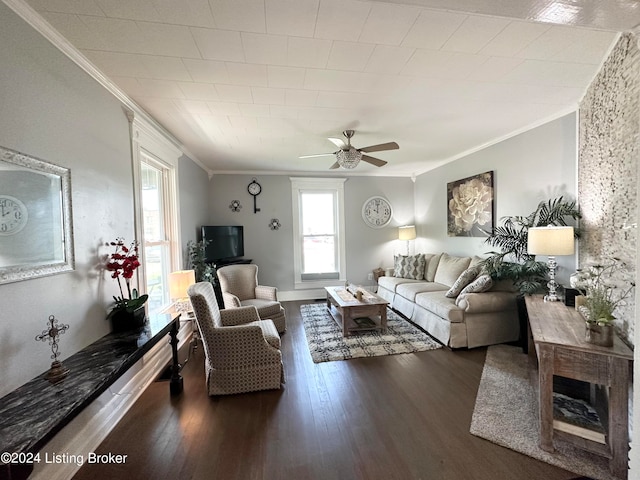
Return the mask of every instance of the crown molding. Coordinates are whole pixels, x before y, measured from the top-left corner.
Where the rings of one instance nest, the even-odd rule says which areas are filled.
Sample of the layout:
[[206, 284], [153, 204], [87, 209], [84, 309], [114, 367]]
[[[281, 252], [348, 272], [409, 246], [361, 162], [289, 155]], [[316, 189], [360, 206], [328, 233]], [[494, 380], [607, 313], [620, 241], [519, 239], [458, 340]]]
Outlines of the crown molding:
[[131, 112], [136, 119], [146, 123], [167, 141], [202, 168], [211, 176], [213, 172], [190, 152], [167, 130], [134, 101], [113, 82], [86, 57], [79, 51], [63, 36], [46, 21], [42, 16], [23, 0], [0, 0], [29, 25], [95, 80], [119, 101], [123, 104], [125, 111]]

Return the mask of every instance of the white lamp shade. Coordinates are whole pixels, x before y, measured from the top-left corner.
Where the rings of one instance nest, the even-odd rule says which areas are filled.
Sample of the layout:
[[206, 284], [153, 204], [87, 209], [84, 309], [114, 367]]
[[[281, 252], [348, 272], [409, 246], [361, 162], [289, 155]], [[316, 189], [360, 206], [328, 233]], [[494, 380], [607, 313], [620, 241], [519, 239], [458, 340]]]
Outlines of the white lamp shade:
[[399, 237], [398, 235], [399, 240], [414, 240], [416, 237], [416, 229], [414, 225], [409, 225], [411, 226], [405, 226], [399, 227]]
[[570, 226], [548, 226], [544, 227], [533, 227], [528, 229], [528, 253], [532, 255], [544, 255], [553, 256], [574, 254], [575, 243], [574, 238], [574, 228]]
[[188, 297], [187, 288], [195, 283], [195, 274], [194, 270], [183, 270], [170, 273], [169, 276], [169, 287], [171, 299], [182, 299]]

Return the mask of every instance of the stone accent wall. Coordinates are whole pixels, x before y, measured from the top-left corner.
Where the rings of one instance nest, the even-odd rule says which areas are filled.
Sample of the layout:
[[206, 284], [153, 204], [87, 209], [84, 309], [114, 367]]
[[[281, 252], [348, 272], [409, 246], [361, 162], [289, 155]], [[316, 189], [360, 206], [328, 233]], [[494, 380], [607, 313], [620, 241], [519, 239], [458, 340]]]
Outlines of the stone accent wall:
[[[637, 186], [640, 131], [640, 53], [636, 35], [623, 33], [580, 103], [579, 114], [578, 198], [583, 217], [581, 224], [583, 235], [579, 242], [579, 263], [581, 267], [615, 256], [628, 263], [630, 272], [635, 274], [637, 229], [631, 226], [638, 218]], [[621, 334], [629, 343], [633, 343], [635, 320], [635, 301], [633, 296], [613, 314], [618, 318], [617, 325]]]

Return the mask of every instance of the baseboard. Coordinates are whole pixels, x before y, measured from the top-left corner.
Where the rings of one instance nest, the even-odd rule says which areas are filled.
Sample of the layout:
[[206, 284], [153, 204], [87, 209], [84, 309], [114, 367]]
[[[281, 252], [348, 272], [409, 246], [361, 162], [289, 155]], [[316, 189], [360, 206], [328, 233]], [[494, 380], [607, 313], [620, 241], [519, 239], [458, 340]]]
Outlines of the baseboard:
[[[42, 462], [35, 465], [34, 471], [29, 478], [33, 480], [65, 480], [71, 478], [87, 460], [88, 454], [94, 452], [123, 417], [143, 392], [155, 379], [172, 359], [171, 346], [166, 342], [159, 342], [105, 392], [88, 406], [41, 449]], [[191, 328], [185, 328], [191, 324], [186, 324], [178, 331], [179, 348], [188, 342], [192, 333]], [[45, 454], [66, 454], [67, 461], [63, 463], [44, 463]], [[115, 455], [122, 452], [109, 452]]]
[[321, 289], [298, 290], [290, 291], [284, 291], [278, 290], [278, 301], [301, 301], [308, 300], [312, 301], [318, 299], [322, 299], [326, 298], [326, 292], [323, 288]]

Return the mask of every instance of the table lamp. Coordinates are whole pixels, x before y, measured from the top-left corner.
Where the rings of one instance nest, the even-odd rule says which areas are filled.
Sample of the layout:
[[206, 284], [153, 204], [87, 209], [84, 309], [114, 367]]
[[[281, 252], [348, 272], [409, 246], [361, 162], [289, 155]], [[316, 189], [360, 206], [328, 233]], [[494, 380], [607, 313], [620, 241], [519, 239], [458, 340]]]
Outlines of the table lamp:
[[565, 255], [570, 255], [574, 254], [575, 241], [574, 240], [574, 228], [570, 226], [547, 226], [543, 227], [533, 227], [528, 229], [528, 253], [532, 255], [548, 255], [549, 278], [550, 278], [548, 285], [549, 292], [544, 299], [546, 301], [558, 301], [559, 299], [556, 292], [558, 284], [555, 280], [555, 271], [558, 266], [554, 256]]
[[398, 236], [399, 240], [405, 240], [407, 249], [407, 256], [409, 256], [409, 241], [416, 239], [416, 229], [414, 225], [410, 225], [408, 226], [403, 226], [399, 227]]
[[177, 312], [182, 313], [187, 313], [193, 310], [189, 299], [187, 291], [188, 287], [196, 283], [194, 270], [182, 270], [180, 271], [176, 271], [169, 274], [169, 286], [170, 296], [173, 301]]

